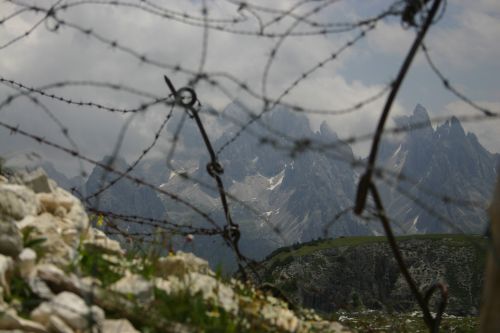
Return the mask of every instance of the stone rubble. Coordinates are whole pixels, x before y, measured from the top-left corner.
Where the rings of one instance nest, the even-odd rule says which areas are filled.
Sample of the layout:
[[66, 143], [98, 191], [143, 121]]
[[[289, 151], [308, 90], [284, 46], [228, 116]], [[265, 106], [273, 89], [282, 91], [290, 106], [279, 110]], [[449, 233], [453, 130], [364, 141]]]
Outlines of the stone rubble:
[[36, 264], [37, 255], [35, 251], [33, 249], [29, 248], [24, 248], [21, 252], [18, 257], [18, 261], [19, 269], [21, 277], [26, 278], [27, 278], [34, 269]]
[[[71, 333], [95, 332], [110, 333], [135, 333], [140, 332], [130, 323], [128, 316], [137, 316], [138, 306], [146, 308], [155, 302], [156, 289], [168, 295], [186, 294], [202, 297], [207, 303], [220, 308], [236, 318], [243, 316], [250, 322], [262, 320], [261, 327], [288, 332], [308, 332], [319, 329], [323, 332], [346, 332], [340, 324], [301, 318], [288, 308], [286, 304], [270, 296], [266, 296], [252, 289], [253, 297], [240, 295], [237, 291], [249, 287], [234, 279], [229, 282], [220, 281], [205, 260], [199, 258], [190, 253], [179, 252], [155, 259], [153, 276], [146, 277], [137, 273], [137, 269], [147, 264], [138, 259], [126, 259], [124, 250], [118, 242], [109, 238], [101, 231], [91, 226], [84, 208], [80, 201], [48, 178], [42, 170], [13, 179], [0, 176], [0, 332], [6, 329], [10, 332]], [[118, 278], [108, 285], [93, 276], [84, 274], [77, 264], [82, 258], [83, 253], [98, 253]], [[27, 312], [20, 304], [21, 300], [14, 297], [19, 288], [25, 288], [38, 303]], [[174, 322], [161, 322], [168, 332], [191, 332], [190, 325]], [[123, 314], [122, 318], [108, 318], [106, 313]]]
[[85, 301], [75, 294], [68, 292], [61, 292], [48, 302], [44, 302], [31, 312], [30, 317], [37, 322], [42, 323], [45, 327], [49, 327], [51, 318], [55, 316], [60, 318], [63, 322], [75, 330], [84, 331], [91, 327], [101, 327], [105, 317], [104, 311], [100, 308], [94, 305], [91, 306], [87, 305]]
[[127, 272], [125, 276], [121, 279], [110, 286], [110, 290], [117, 292], [126, 296], [132, 296], [140, 302], [143, 303], [147, 303], [153, 300], [154, 296], [153, 283], [147, 280], [143, 277], [139, 275], [135, 274], [131, 274]]
[[120, 319], [118, 320], [105, 320], [102, 327], [104, 332], [129, 333], [139, 333], [132, 325], [128, 320], [124, 319]]

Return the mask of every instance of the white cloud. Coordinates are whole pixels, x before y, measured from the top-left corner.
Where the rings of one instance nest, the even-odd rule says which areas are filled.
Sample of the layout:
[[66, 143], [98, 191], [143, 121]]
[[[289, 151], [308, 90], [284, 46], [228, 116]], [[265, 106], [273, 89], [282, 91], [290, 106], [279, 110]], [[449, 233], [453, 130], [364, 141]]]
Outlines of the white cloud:
[[[347, 82], [342, 76], [334, 76], [332, 77], [323, 77], [306, 81], [297, 92], [288, 98], [290, 102], [299, 104], [312, 109], [326, 109], [337, 110], [352, 107], [361, 101], [377, 94], [384, 89], [384, 85], [367, 85], [359, 81]], [[332, 116], [316, 115], [311, 116], [311, 123], [314, 128], [318, 128], [321, 121], [326, 121], [333, 130], [336, 131], [341, 139], [346, 139], [352, 137], [357, 137], [367, 134], [372, 133], [377, 123], [386, 98], [386, 95], [379, 99], [354, 112]], [[365, 156], [368, 151], [370, 141], [363, 141], [352, 146], [355, 153], [361, 156]], [[393, 106], [391, 112], [391, 117], [407, 113], [412, 110], [404, 110], [402, 106], [396, 102]]]
[[460, 11], [452, 17], [452, 24], [434, 29], [430, 35], [428, 44], [434, 52], [435, 51], [441, 62], [453, 66], [453, 70], [461, 70], [473, 68], [477, 68], [496, 61], [500, 56], [500, 45], [497, 38], [500, 34], [500, 21], [497, 14], [493, 14], [483, 6], [476, 7], [475, 3], [462, 7]]
[[[49, 32], [43, 24], [30, 36], [11, 47], [1, 50], [0, 74], [24, 82], [29, 85], [38, 85], [60, 80], [98, 80], [127, 84], [158, 95], [166, 95], [167, 89], [162, 80], [162, 74], [168, 74], [178, 87], [185, 84], [190, 78], [181, 73], [174, 73], [145, 64], [134, 58], [67, 27], [61, 27], [57, 33]], [[86, 4], [59, 14], [61, 18], [78, 23], [122, 44], [163, 63], [197, 69], [200, 61], [203, 29], [168, 20], [129, 8], [91, 5]], [[348, 78], [350, 67], [349, 59], [359, 52], [365, 54], [370, 67], [387, 66], [397, 69], [401, 62], [387, 64], [386, 57], [404, 55], [415, 33], [402, 29], [397, 21], [378, 22], [377, 30], [367, 38], [369, 42], [354, 47], [304, 80], [285, 99], [308, 108], [337, 109], [353, 105], [380, 90], [385, 77], [376, 80], [368, 76], [352, 80]], [[429, 43], [441, 60], [454, 65], [454, 70], [459, 71], [472, 58], [479, 66], [498, 60], [500, 53], [496, 40], [500, 32], [500, 25], [496, 16], [499, 11], [497, 2], [484, 0], [473, 6], [462, 0], [461, 6], [474, 8], [456, 12], [456, 26], [433, 26]], [[206, 71], [231, 74], [260, 94], [263, 68], [277, 40], [209, 30]], [[358, 32], [326, 36], [290, 37], [286, 39], [279, 51], [269, 75], [268, 88], [269, 96], [276, 97], [304, 72], [335, 51]], [[66, 123], [85, 152], [91, 152], [97, 156], [109, 153], [121, 124], [116, 115], [49, 102], [50, 106]], [[384, 98], [361, 111], [347, 116], [327, 117], [329, 124], [343, 137], [370, 132], [375, 128]], [[126, 153], [132, 156], [139, 154], [144, 144], [150, 141], [151, 131], [163, 117], [165, 110], [159, 108], [134, 122], [127, 137]], [[125, 108], [136, 107], [143, 99], [123, 94], [112, 94], [106, 89], [59, 89], [60, 94], [78, 99], [99, 101], [106, 104]], [[221, 109], [235, 98], [252, 101], [247, 94], [231, 81], [218, 77], [218, 82], [229, 91], [231, 98], [205, 83], [196, 88], [202, 102]], [[53, 125], [47, 125], [46, 118], [27, 103], [21, 114], [17, 105], [1, 115], [7, 120], [42, 134], [57, 131]], [[350, 7], [348, 2], [338, 2], [313, 18], [326, 22], [330, 16], [345, 21], [359, 16], [358, 11]], [[30, 13], [11, 20], [0, 29], [0, 44], [17, 33], [24, 32], [36, 18]], [[208, 1], [213, 17], [239, 17], [235, 6], [226, 1]], [[200, 16], [200, 1], [169, 1], [164, 7]], [[247, 21], [228, 27], [244, 30], [256, 30], [258, 21], [246, 12]], [[289, 8], [291, 2], [286, 0], [272, 2], [261, 0], [258, 4], [280, 8]], [[276, 31], [285, 29], [294, 21], [289, 18], [271, 27]], [[313, 1], [300, 8], [296, 13], [303, 13], [318, 4]], [[391, 114], [403, 113], [402, 103], [398, 100]], [[1, 13], [10, 12], [11, 5], [1, 3], [0, 8]], [[12, 91], [2, 86], [0, 92], [4, 96]], [[363, 155], [367, 146], [359, 146], [356, 151]], [[23, 150], [27, 143], [21, 140], [17, 147]], [[426, 96], [422, 96], [422, 103], [432, 109], [436, 108], [426, 104]], [[18, 140], [4, 134], [3, 138], [9, 138], [9, 143]], [[321, 117], [313, 117], [313, 123], [317, 125]], [[490, 100], [495, 104], [499, 96], [492, 96]], [[311, 29], [306, 24], [297, 29]], [[33, 2], [47, 5], [51, 1]], [[499, 136], [491, 131], [491, 138]], [[499, 143], [492, 138], [492, 145]]]
[[415, 35], [412, 30], [407, 29], [403, 29], [399, 22], [382, 22], [377, 23], [377, 27], [373, 34], [370, 35], [369, 41], [372, 51], [386, 55], [397, 55], [402, 56], [406, 54], [414, 39]]

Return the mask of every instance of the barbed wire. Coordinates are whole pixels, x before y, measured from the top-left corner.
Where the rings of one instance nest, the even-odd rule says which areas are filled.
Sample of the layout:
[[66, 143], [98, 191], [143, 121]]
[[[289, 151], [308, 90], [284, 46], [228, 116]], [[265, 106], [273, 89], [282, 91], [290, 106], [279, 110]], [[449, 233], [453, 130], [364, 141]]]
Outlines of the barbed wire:
[[[276, 105], [280, 104], [282, 99], [287, 95], [301, 82], [309, 77], [314, 72], [328, 63], [337, 59], [339, 55], [360, 40], [365, 37], [367, 32], [375, 28], [375, 26], [371, 26], [367, 30], [363, 30], [358, 36], [346, 43], [336, 51], [332, 53], [329, 57], [319, 62], [310, 69], [304, 72], [287, 87], [279, 96], [279, 97], [271, 102], [266, 96], [265, 89], [267, 78], [270, 68], [272, 62], [268, 62], [264, 71], [262, 85], [263, 83], [263, 90], [262, 94], [264, 102], [264, 107], [258, 114], [254, 115], [252, 114], [251, 119], [247, 122], [231, 137], [226, 140], [217, 151], [217, 156], [225, 149], [236, 141], [247, 128], [260, 119], [267, 112], [273, 109]], [[370, 97], [366, 100], [358, 103], [353, 107], [342, 110], [326, 112], [313, 112], [316, 113], [327, 113], [331, 115], [335, 114], [336, 115], [349, 113], [360, 109], [365, 105], [377, 99], [385, 93], [384, 89], [382, 93], [379, 93], [374, 96]], [[278, 46], [271, 51], [270, 59], [274, 58]], [[290, 108], [294, 111], [302, 110], [297, 108]], [[280, 136], [285, 136], [282, 132]]]
[[84, 200], [86, 201], [96, 197], [111, 187], [122, 179], [124, 175], [128, 174], [133, 171], [142, 160], [151, 150], [156, 144], [160, 138], [160, 134], [164, 129], [168, 122], [171, 118], [173, 113], [174, 107], [172, 106], [170, 110], [156, 132], [155, 132], [153, 140], [141, 153], [130, 165], [123, 174], [113, 179], [106, 184], [102, 181], [103, 186], [91, 194], [87, 195]]
[[[384, 127], [393, 103], [396, 97], [400, 87], [423, 40], [441, 4], [441, 0], [435, 0], [421, 27], [418, 32], [416, 37], [400, 69], [397, 77], [390, 93], [388, 96], [379, 120], [376, 131], [373, 137], [372, 145], [368, 159], [368, 164], [365, 172], [361, 177], [358, 186], [356, 197], [356, 204], [355, 211], [358, 215], [362, 212], [365, 205], [373, 171], [376, 161], [378, 150], [382, 136], [384, 132]], [[409, 3], [408, 8], [413, 8], [414, 4]], [[419, 8], [425, 7], [423, 4]]]
[[[91, 213], [114, 219], [119, 223], [123, 222], [128, 223], [142, 225], [150, 227], [156, 227], [169, 232], [186, 236], [190, 234], [195, 235], [213, 235], [222, 234], [222, 230], [218, 229], [213, 229], [198, 227], [191, 225], [181, 224], [173, 222], [167, 219], [159, 219], [143, 217], [144, 216], [122, 214], [106, 210], [100, 210], [89, 207], [88, 209]], [[148, 231], [140, 234], [146, 236], [152, 236], [155, 232]]]
[[[349, 23], [345, 22], [323, 26], [320, 24], [310, 24], [315, 28], [310, 30], [294, 32], [281, 31], [267, 32], [261, 31], [260, 28], [253, 30], [238, 29], [227, 27], [242, 21], [233, 19], [231, 22], [222, 22], [223, 26], [219, 21], [214, 25], [214, 21], [208, 20], [206, 25], [208, 29], [232, 34], [248, 36], [262, 37], [271, 39], [283, 37], [303, 37], [319, 35], [325, 36], [332, 34], [345, 33], [353, 30], [361, 26], [367, 25], [377, 20], [390, 16], [399, 15], [400, 12], [391, 7], [390, 9], [374, 17]], [[101, 2], [97, 1], [85, 0], [72, 4], [68, 4], [55, 5], [50, 9], [39, 6], [24, 3], [18, 0], [5, 0], [8, 2], [27, 9], [26, 11], [37, 13], [47, 13], [38, 25], [50, 18], [56, 22], [57, 29], [66, 23], [66, 22], [56, 18], [56, 13], [70, 9], [73, 7], [89, 4], [94, 5], [106, 5], [127, 7], [143, 11], [161, 18], [175, 21], [198, 28], [206, 26], [202, 17], [197, 19], [186, 13], [179, 15], [172, 15], [158, 11], [158, 9], [149, 8], [128, 2], [110, 0]], [[286, 14], [289, 10], [280, 11], [281, 16], [286, 17], [290, 16], [297, 22], [307, 21], [307, 17], [320, 12], [322, 9], [317, 9], [313, 13], [304, 15], [290, 14]], [[18, 40], [28, 36], [33, 31], [28, 31], [18, 37]], [[274, 18], [270, 22], [279, 22], [283, 18]], [[325, 0], [322, 2], [335, 2], [340, 0]]]
[[76, 158], [77, 158], [115, 174], [119, 175], [123, 175], [123, 177], [139, 185], [142, 185], [148, 187], [169, 197], [174, 200], [179, 202], [188, 208], [192, 210], [201, 216], [214, 226], [218, 226], [217, 223], [204, 212], [190, 202], [184, 200], [177, 195], [169, 192], [163, 189], [159, 189], [154, 185], [147, 182], [139, 178], [129, 175], [106, 164], [92, 159], [83, 155], [77, 151], [70, 149], [48, 140], [41, 136], [32, 134], [21, 129], [19, 125], [15, 126], [6, 123], [0, 120], [0, 126], [8, 130], [13, 134], [18, 134], [31, 139], [39, 143], [56, 149]]
[[[368, 165], [367, 161], [360, 160], [352, 157], [346, 153], [339, 153], [339, 148], [351, 143], [359, 143], [371, 139], [374, 135], [369, 134], [344, 140], [338, 140], [332, 143], [327, 143], [325, 147], [321, 141], [317, 143], [312, 140], [296, 140], [289, 143], [288, 145], [282, 144], [277, 140], [270, 139], [266, 137], [260, 137], [260, 142], [265, 145], [269, 145], [274, 149], [296, 155], [308, 152], [316, 152], [322, 154], [332, 160], [339, 161], [348, 164], [353, 168], [357, 169], [364, 168]], [[397, 171], [393, 170], [388, 167], [378, 166], [373, 166], [373, 176], [379, 179], [395, 182], [394, 185], [404, 182], [414, 186], [420, 192], [444, 203], [478, 208], [483, 209], [487, 208], [488, 203], [481, 200], [474, 200], [455, 197], [449, 194], [439, 192], [434, 189], [422, 184], [420, 179], [417, 179], [406, 174], [402, 171]], [[398, 126], [384, 130], [386, 133], [401, 134], [424, 128], [428, 128], [429, 122], [422, 122], [420, 123], [415, 123], [410, 126]], [[492, 116], [478, 115], [465, 115], [456, 117], [461, 122], [484, 120]], [[433, 118], [432, 123], [436, 122], [440, 123], [444, 120], [449, 120], [451, 116]]]
[[[151, 102], [143, 103], [139, 106], [131, 109], [115, 108], [91, 101], [78, 101], [51, 93], [47, 93], [44, 91], [53, 88], [61, 88], [66, 86], [75, 85], [84, 86], [82, 85], [94, 86], [98, 86], [98, 84], [93, 82], [75, 82], [71, 83], [67, 82], [63, 82], [36, 89], [38, 88], [29, 87], [16, 81], [0, 77], [0, 83], [8, 84], [30, 93], [35, 93], [47, 98], [68, 104], [69, 105], [73, 105], [81, 107], [90, 107], [111, 112], [122, 113], [122, 114], [142, 112], [145, 111], [151, 107], [159, 104], [163, 104], [168, 100], [164, 98], [154, 98]], [[11, 103], [16, 98], [21, 95], [9, 95], [0, 105], [0, 110], [5, 106]], [[115, 90], [125, 90], [125, 87], [109, 85], [107, 86]], [[128, 92], [134, 91], [133, 89]]]
[[[67, 100], [66, 102], [68, 102]], [[11, 81], [11, 83], [12, 83], [12, 82]], [[445, 198], [445, 200], [446, 200], [446, 199]]]
[[[464, 233], [454, 222], [421, 199], [413, 190], [429, 199], [473, 209], [484, 209], [484, 201], [457, 197], [431, 188], [403, 172], [376, 165], [377, 151], [382, 142], [382, 135], [407, 133], [429, 126], [429, 122], [386, 128], [385, 124], [398, 91], [416, 53], [421, 49], [429, 66], [442, 83], [443, 87], [481, 114], [455, 116], [462, 122], [482, 121], [500, 118], [500, 113], [481, 106], [456, 88], [432, 59], [423, 40], [428, 28], [443, 17], [446, 1], [391, 1], [389, 6], [374, 15], [349, 21], [326, 21], [316, 16], [341, 0], [302, 0], [288, 4], [284, 9], [237, 0], [224, 0], [233, 10], [227, 15], [213, 16], [206, 0], [201, 1], [199, 14], [192, 12], [183, 12], [149, 0], [136, 1], [101, 0], [55, 1], [48, 7], [16, 0], [6, 0], [15, 8], [0, 20], [0, 26], [27, 14], [35, 14], [35, 21], [22, 33], [16, 35], [0, 45], [0, 52], [30, 36], [44, 23], [49, 32], [56, 32], [66, 28], [108, 47], [110, 52], [117, 50], [137, 60], [139, 64], [188, 76], [188, 84], [177, 91], [166, 76], [171, 95], [164, 97], [120, 84], [95, 81], [61, 81], [35, 87], [0, 73], [0, 83], [16, 91], [0, 101], [0, 113], [19, 98], [26, 97], [34, 105], [42, 110], [56, 125], [69, 143], [70, 148], [0, 119], [0, 127], [71, 156], [81, 163], [86, 162], [103, 170], [97, 190], [86, 195], [80, 194], [90, 213], [105, 217], [110, 234], [119, 235], [143, 242], [154, 242], [152, 231], [145, 228], [157, 228], [173, 235], [221, 236], [233, 253], [243, 276], [248, 267], [256, 273], [257, 263], [239, 250], [240, 230], [238, 221], [233, 221], [230, 207], [243, 207], [269, 227], [285, 243], [284, 225], [274, 224], [256, 208], [226, 191], [221, 176], [224, 169], [219, 161], [220, 155], [244, 133], [252, 136], [259, 144], [269, 146], [278, 152], [287, 152], [292, 159], [304, 153], [314, 152], [364, 171], [360, 179], [355, 205], [340, 208], [323, 227], [325, 238], [336, 222], [348, 215], [364, 223], [373, 222], [375, 217], [381, 222], [399, 266], [424, 314], [424, 319], [430, 331], [435, 332], [438, 328], [447, 298], [446, 286], [433, 285], [425, 295], [419, 291], [405, 264], [393, 235], [392, 226], [398, 226], [404, 234], [405, 221], [396, 221], [388, 216], [374, 180], [381, 181], [455, 232]], [[296, 103], [283, 101], [293, 90], [331, 62], [338, 61], [340, 55], [367, 37], [375, 30], [379, 22], [392, 17], [401, 18], [402, 25], [416, 29], [417, 36], [397, 77], [375, 93], [344, 108], [319, 109]], [[67, 14], [85, 7], [107, 6], [141, 12], [165, 20], [201, 29], [198, 68], [188, 67], [151, 57], [140, 50], [100, 32], [93, 26], [88, 27], [67, 18]], [[283, 132], [265, 120], [263, 116], [282, 106], [293, 112], [313, 115], [338, 116], [357, 112], [385, 96], [387, 98], [376, 131], [327, 142], [311, 137], [294, 137], [292, 133]], [[99, 110], [117, 114], [129, 114], [122, 127], [109, 159], [103, 163], [82, 154], [66, 126], [38, 98], [43, 98], [65, 105]], [[158, 144], [173, 114], [175, 105], [183, 109], [180, 120], [175, 126], [166, 159], [166, 168], [200, 187], [217, 192], [224, 215], [225, 226], [212, 216], [218, 210], [208, 212], [189, 200], [131, 174]], [[216, 32], [267, 39], [272, 42], [260, 77], [261, 91], [230, 72], [206, 70], [212, 36]], [[99, 208], [99, 198], [106, 191], [124, 179], [150, 189], [177, 202], [213, 227], [207, 228], [184, 221], [174, 222], [167, 218], [154, 218], [120, 213]], [[327, 37], [334, 34], [346, 34], [348, 40], [333, 52], [305, 69], [272, 99], [268, 90], [270, 73], [277, 60], [277, 55], [287, 39], [317, 36]], [[128, 127], [136, 115], [142, 114], [156, 106], [171, 107], [152, 134], [152, 139], [125, 170], [114, 169], [113, 162], [119, 155]], [[206, 172], [214, 179], [215, 185], [177, 170], [173, 161], [185, 125], [194, 120], [210, 157]], [[259, 112], [241, 102], [237, 103], [248, 119], [217, 112], [202, 112], [195, 89], [202, 82], [233, 101], [239, 98], [230, 90], [234, 87], [263, 105]], [[132, 108], [109, 106], [91, 99], [69, 98], [58, 91], [69, 87], [91, 87], [126, 93], [147, 100]], [[235, 131], [215, 148], [200, 116], [201, 112], [205, 116], [212, 116], [229, 120]], [[364, 142], [373, 139], [368, 161], [360, 160], [350, 152], [343, 149], [346, 145]], [[442, 301], [437, 315], [433, 316], [429, 309], [429, 297], [436, 291], [441, 291]], [[430, 119], [431, 124], [450, 119], [442, 116]], [[127, 228], [134, 224], [144, 227], [142, 231], [131, 231]], [[405, 189], [402, 183], [410, 185], [412, 191]], [[259, 130], [252, 128], [252, 124], [258, 124]], [[106, 180], [108, 174], [114, 176], [110, 181]]]
[[[64, 0], [58, 0], [55, 4], [48, 9], [45, 16], [34, 24], [27, 30], [23, 33], [13, 38], [5, 43], [0, 45], [0, 51], [6, 48], [11, 46], [32, 34], [42, 23], [46, 22], [47, 19], [53, 15], [55, 8]], [[11, 19], [19, 15], [25, 11], [20, 10], [13, 14], [15, 16], [10, 16], [9, 19]], [[37, 10], [31, 7], [25, 6], [23, 7], [29, 11], [37, 12]], [[3, 24], [6, 21], [2, 21]]]
[[461, 100], [470, 106], [478, 111], [482, 112], [485, 116], [492, 117], [499, 116], [500, 114], [499, 112], [494, 112], [487, 108], [481, 106], [474, 102], [469, 98], [462, 93], [451, 84], [449, 79], [446, 78], [435, 64], [430, 56], [429, 51], [426, 45], [422, 43], [421, 48], [423, 51], [428, 64], [432, 70], [438, 77], [441, 81], [445, 89], [446, 89], [452, 93]]

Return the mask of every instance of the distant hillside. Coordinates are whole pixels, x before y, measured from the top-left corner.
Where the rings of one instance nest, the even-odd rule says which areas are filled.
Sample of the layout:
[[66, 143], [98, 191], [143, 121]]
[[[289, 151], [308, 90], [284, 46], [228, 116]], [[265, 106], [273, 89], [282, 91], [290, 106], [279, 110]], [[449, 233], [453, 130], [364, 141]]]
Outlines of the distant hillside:
[[[326, 313], [341, 309], [354, 310], [360, 308], [402, 311], [416, 311], [417, 306], [397, 266], [390, 249], [384, 237], [349, 237], [322, 241], [311, 242], [280, 249], [274, 252], [262, 262], [261, 277], [278, 288], [294, 303]], [[422, 289], [436, 281], [444, 281], [449, 287], [449, 304], [445, 312], [458, 315], [474, 315], [478, 313], [483, 279], [487, 241], [483, 236], [451, 235], [423, 235], [397, 237], [410, 271]]]

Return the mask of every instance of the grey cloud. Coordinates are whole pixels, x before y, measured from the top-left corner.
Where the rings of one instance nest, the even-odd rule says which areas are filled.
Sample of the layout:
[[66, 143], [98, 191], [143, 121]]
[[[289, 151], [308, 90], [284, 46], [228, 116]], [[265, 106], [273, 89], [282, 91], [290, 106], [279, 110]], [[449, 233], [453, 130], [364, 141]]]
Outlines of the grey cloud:
[[[187, 75], [164, 70], [151, 66], [67, 27], [62, 27], [56, 32], [49, 31], [42, 24], [33, 35], [8, 48], [0, 51], [3, 59], [0, 68], [1, 75], [34, 86], [65, 80], [97, 80], [129, 85], [158, 96], [166, 96], [167, 90], [162, 80], [162, 74], [169, 74], [177, 86], [182, 86], [190, 79]], [[141, 52], [149, 58], [171, 65], [179, 64], [187, 68], [198, 69], [202, 46], [202, 29], [152, 16], [135, 10], [105, 6], [84, 5], [60, 14], [61, 18], [92, 28], [99, 33]], [[381, 24], [380, 30], [368, 42], [364, 42], [299, 84], [285, 100], [305, 106], [335, 109], [353, 104], [376, 91], [393, 73], [375, 78], [369, 77], [353, 80], [349, 75], [350, 58], [358, 52], [369, 55], [363, 59], [371, 66], [392, 67], [395, 72], [400, 62], [387, 64], [386, 56], [400, 51], [396, 44], [408, 34], [396, 26]], [[277, 40], [231, 34], [210, 30], [206, 67], [207, 71], [229, 73], [261, 93], [261, 76], [271, 49]], [[81, 108], [55, 102], [40, 97], [67, 127], [83, 153], [98, 159], [111, 152], [125, 117], [89, 108]], [[302, 73], [335, 50], [356, 33], [323, 37], [293, 37], [285, 41], [270, 72], [269, 81], [269, 95], [275, 97]], [[0, 111], [2, 120], [67, 145], [57, 126], [53, 125], [43, 113], [25, 99]], [[153, 132], [167, 111], [164, 106], [158, 106], [135, 118], [128, 130], [122, 153], [129, 161], [137, 156], [152, 139]], [[94, 88], [69, 88], [54, 90], [58, 94], [81, 100], [96, 101], [108, 105], [125, 108], [137, 107], [146, 98]], [[257, 110], [262, 106], [226, 78], [217, 77], [218, 81], [230, 92], [230, 97], [207, 84], [202, 84], [196, 89], [205, 105], [212, 105], [221, 111], [235, 97]], [[76, 163], [62, 154], [0, 129], [0, 154], [15, 151], [39, 151], [62, 166], [69, 173]], [[329, 124], [343, 137], [368, 132], [373, 128], [383, 99], [358, 115], [328, 118]], [[22, 32], [34, 19], [33, 15], [27, 15], [6, 23], [0, 35], [2, 43], [13, 31]], [[357, 8], [343, 4], [324, 11], [321, 15], [324, 20], [328, 17], [355, 17], [365, 13]], [[236, 8], [227, 2], [209, 2], [212, 15], [221, 17], [225, 15], [236, 16]], [[182, 11], [199, 14], [200, 3], [170, 0], [167, 5]], [[426, 95], [414, 97], [433, 111], [443, 108], [449, 101], [426, 105]], [[250, 19], [235, 26], [241, 29], [256, 29], [257, 21]], [[168, 135], [161, 139], [156, 155], [164, 153], [169, 147]], [[403, 100], [397, 103], [393, 114], [412, 111], [403, 108], [407, 103]], [[3, 98], [13, 90], [1, 85], [0, 93]], [[291, 21], [285, 21], [275, 28], [284, 29]], [[276, 6], [287, 7], [289, 1], [280, 1]], [[324, 118], [312, 117], [313, 123], [320, 123]], [[436, 26], [433, 33], [439, 37], [440, 27]], [[360, 155], [366, 152], [366, 147], [357, 149]], [[491, 96], [488, 100], [498, 102], [498, 96]], [[51, 0], [36, 3], [50, 4]], [[381, 8], [370, 7], [371, 12]], [[261, 3], [269, 6], [269, 2], [265, 1]], [[5, 4], [0, 4], [2, 12]], [[497, 61], [489, 58], [484, 61]]]

